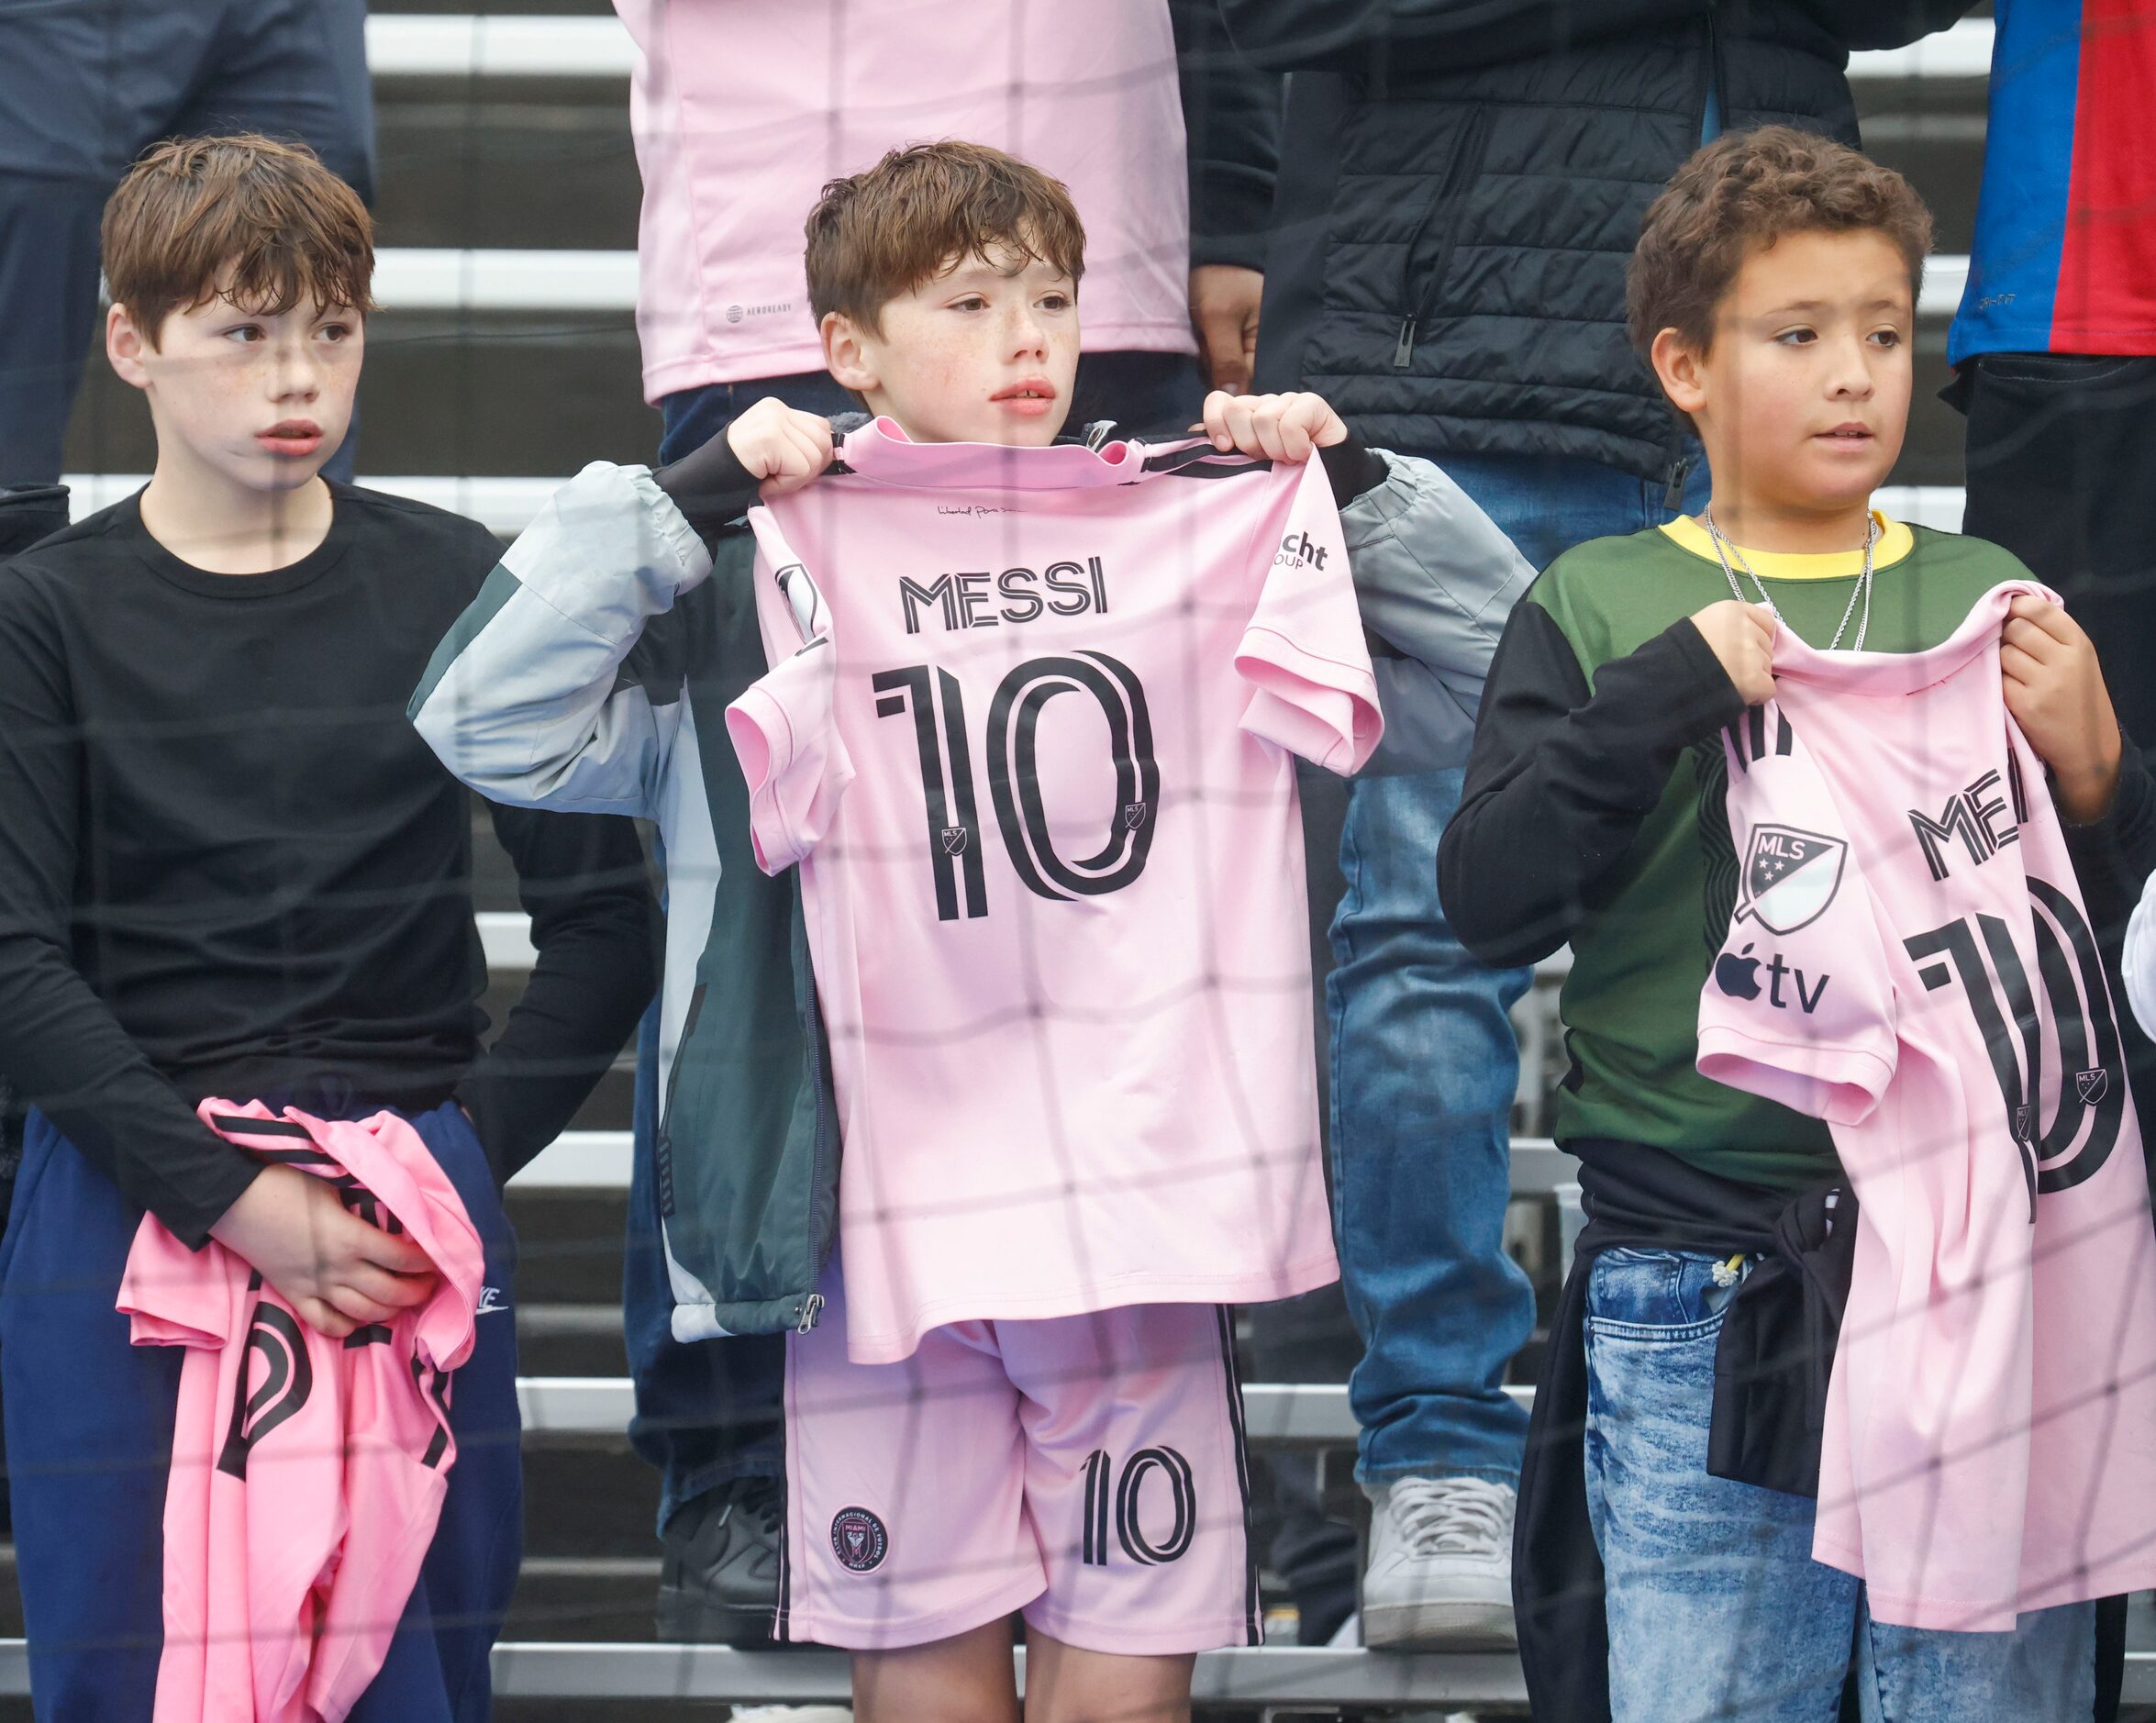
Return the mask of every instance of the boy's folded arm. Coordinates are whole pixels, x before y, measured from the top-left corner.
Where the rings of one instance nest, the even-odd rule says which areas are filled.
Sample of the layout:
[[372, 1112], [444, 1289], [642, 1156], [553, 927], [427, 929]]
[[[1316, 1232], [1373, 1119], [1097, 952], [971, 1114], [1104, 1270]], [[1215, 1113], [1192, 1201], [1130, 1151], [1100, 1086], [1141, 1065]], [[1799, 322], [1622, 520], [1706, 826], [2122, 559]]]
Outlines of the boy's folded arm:
[[[1536, 572], [1500, 528], [1440, 468], [1425, 460], [1361, 449], [1351, 441], [1323, 451], [1339, 496], [1349, 484], [1356, 487], [1340, 500], [1341, 524], [1361, 613], [1367, 628], [1394, 650], [1429, 668], [1472, 716], [1477, 707], [1494, 654], [1514, 606], [1532, 584]], [[1339, 450], [1357, 450], [1370, 465], [1344, 483]]]
[[407, 710], [422, 736], [454, 773], [495, 801], [574, 812], [646, 814], [678, 725], [682, 677], [673, 610], [678, 598], [706, 580], [712, 563], [698, 533], [644, 469], [599, 462], [559, 488], [495, 569], [472, 603], [437, 650]]
[[1600, 883], [1625, 854], [1661, 797], [1684, 749], [1735, 719], [1744, 708], [1736, 688], [1690, 619], [1680, 620], [1628, 654], [1599, 665], [1592, 690], [1573, 648], [1552, 616], [1532, 598], [1516, 608], [1492, 666], [1461, 807], [1445, 830], [1437, 858], [1440, 896], [1452, 928], [1472, 953], [1493, 966], [1532, 962], [1558, 950], [1578, 928]]
[[214, 1225], [261, 1170], [257, 1163], [204, 1126], [179, 1090], [153, 1067], [76, 970], [63, 942], [11, 927], [0, 927], [0, 1063], [26, 1100], [44, 1114], [90, 1163], [111, 1179], [127, 1201], [150, 1210], [189, 1249], [200, 1249]]
[[492, 809], [495, 832], [517, 870], [519, 902], [529, 916], [537, 962], [500, 1037], [475, 1064], [457, 1091], [499, 1180], [506, 1181], [556, 1139], [618, 1054], [659, 985], [660, 911], [650, 889], [642, 849], [631, 822], [617, 817], [537, 812], [497, 805]]
[[30, 605], [0, 602], [0, 805], [7, 813], [0, 821], [0, 1070], [128, 1200], [150, 1210], [189, 1248], [201, 1248], [211, 1227], [259, 1173], [257, 1163], [204, 1126], [174, 1084], [159, 1073], [74, 965], [69, 925], [76, 874], [80, 726], [69, 700], [63, 660]]

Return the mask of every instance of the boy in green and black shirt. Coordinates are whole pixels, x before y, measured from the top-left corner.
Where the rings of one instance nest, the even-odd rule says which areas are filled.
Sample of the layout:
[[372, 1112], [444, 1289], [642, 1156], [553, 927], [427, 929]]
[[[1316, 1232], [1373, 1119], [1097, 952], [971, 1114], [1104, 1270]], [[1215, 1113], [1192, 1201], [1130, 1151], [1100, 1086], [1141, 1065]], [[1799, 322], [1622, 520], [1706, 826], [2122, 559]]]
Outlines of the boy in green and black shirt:
[[[1887, 519], [1868, 506], [1899, 454], [1910, 399], [1916, 295], [1931, 219], [1906, 181], [1844, 147], [1776, 127], [1717, 139], [1682, 169], [1647, 217], [1628, 283], [1631, 335], [1707, 449], [1713, 501], [1698, 518], [1581, 546], [1555, 561], [1514, 610], [1488, 680], [1461, 807], [1439, 850], [1440, 895], [1459, 937], [1485, 963], [1521, 964], [1573, 946], [1562, 1009], [1572, 1065], [1557, 1100], [1555, 1136], [1580, 1157], [1591, 1221], [1552, 1339], [1523, 1481], [1515, 1566], [1522, 1650], [1538, 1713], [1573, 1718], [1832, 1717], [1856, 1645], [1864, 1713], [1917, 1723], [2089, 1715], [2095, 1697], [2093, 1605], [2025, 1614], [2015, 1634], [1946, 1633], [1869, 1623], [1859, 1580], [1810, 1559], [1823, 1362], [1778, 1337], [1834, 1330], [1852, 1212], [1826, 1125], [1700, 1077], [1695, 1067], [1698, 1000], [1736, 895], [1720, 729], [1771, 695], [1775, 618], [1814, 647], [1902, 652], [1937, 646], [1990, 588], [2028, 572], [1998, 547]], [[2055, 606], [2022, 597], [2005, 630], [2006, 705], [2052, 775], [2051, 789], [2082, 858], [2150, 817], [2147, 778], [2133, 762], [2121, 790], [2121, 742], [2087, 637]]]

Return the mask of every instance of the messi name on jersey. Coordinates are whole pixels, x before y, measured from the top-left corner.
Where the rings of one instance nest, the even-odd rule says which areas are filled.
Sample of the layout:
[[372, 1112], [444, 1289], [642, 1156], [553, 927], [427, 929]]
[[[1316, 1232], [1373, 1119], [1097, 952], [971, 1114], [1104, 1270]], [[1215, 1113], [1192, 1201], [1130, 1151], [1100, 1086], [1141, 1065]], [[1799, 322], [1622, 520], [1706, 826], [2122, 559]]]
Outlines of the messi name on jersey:
[[1069, 559], [1050, 562], [1038, 571], [1029, 567], [949, 572], [926, 584], [902, 575], [898, 582], [898, 598], [907, 635], [919, 633], [923, 616], [939, 615], [944, 631], [1028, 623], [1047, 614], [1066, 617], [1088, 614], [1106, 615], [1109, 608], [1103, 558], [1089, 554], [1082, 563]]

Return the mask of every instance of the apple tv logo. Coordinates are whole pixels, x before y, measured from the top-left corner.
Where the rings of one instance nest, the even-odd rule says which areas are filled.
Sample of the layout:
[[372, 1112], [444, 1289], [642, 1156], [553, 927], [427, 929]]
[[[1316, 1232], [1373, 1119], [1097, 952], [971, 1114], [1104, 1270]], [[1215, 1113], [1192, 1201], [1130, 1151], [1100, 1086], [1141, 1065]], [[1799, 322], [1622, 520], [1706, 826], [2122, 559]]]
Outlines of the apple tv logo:
[[1794, 980], [1796, 1006], [1806, 1015], [1811, 1015], [1819, 1004], [1831, 975], [1821, 973], [1810, 986], [1802, 969], [1785, 963], [1778, 951], [1765, 962], [1769, 983], [1763, 991], [1758, 977], [1763, 962], [1750, 955], [1754, 946], [1749, 942], [1737, 953], [1723, 952], [1717, 960], [1713, 972], [1716, 984], [1727, 996], [1748, 1002], [1759, 999], [1764, 990], [1770, 1006], [1785, 1010], [1792, 1002], [1784, 996], [1783, 984], [1785, 978]]
[[1739, 954], [1723, 953], [1715, 964], [1715, 980], [1724, 995], [1747, 1001], [1757, 999], [1762, 991], [1756, 978], [1761, 960], [1748, 956], [1753, 947], [1748, 943]]

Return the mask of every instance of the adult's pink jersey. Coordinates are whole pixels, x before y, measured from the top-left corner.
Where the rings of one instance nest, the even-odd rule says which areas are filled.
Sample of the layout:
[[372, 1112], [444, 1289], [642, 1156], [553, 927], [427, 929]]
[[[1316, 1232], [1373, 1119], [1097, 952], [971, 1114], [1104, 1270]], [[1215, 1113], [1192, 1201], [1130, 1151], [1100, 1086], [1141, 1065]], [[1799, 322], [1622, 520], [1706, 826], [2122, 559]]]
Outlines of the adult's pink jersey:
[[1070, 190], [1088, 239], [1080, 298], [1086, 350], [1195, 351], [1187, 308], [1189, 221], [1184, 130], [1168, 0], [987, 0], [967, 7], [924, 0], [615, 0], [639, 51], [632, 77], [631, 117], [643, 182], [638, 318], [648, 399], [706, 384], [822, 372], [825, 363], [804, 277], [805, 223], [827, 180], [869, 169], [891, 149], [950, 138], [998, 147], [1061, 179]]
[[117, 1298], [136, 1344], [188, 1348], [182, 1370], [163, 1523], [163, 1640], [154, 1723], [339, 1723], [379, 1672], [436, 1528], [455, 1448], [448, 1418], [449, 1374], [470, 1355], [483, 1273], [482, 1245], [454, 1189], [415, 1129], [394, 1113], [350, 1123], [211, 1099], [197, 1109], [206, 1125], [263, 1159], [332, 1180], [347, 1207], [419, 1245], [441, 1273], [439, 1291], [393, 1321], [334, 1340], [303, 1322], [279, 1293], [220, 1242], [192, 1253], [152, 1216], [141, 1221]]
[[1271, 465], [1195, 447], [915, 445], [885, 419], [845, 439], [842, 472], [751, 513], [761, 621], [772, 669], [728, 708], [728, 729], [750, 789], [752, 834], [768, 872], [798, 863], [844, 1138], [839, 1203], [850, 1356], [866, 1363], [903, 1359], [928, 1328], [965, 1319], [1054, 1317], [1137, 1303], [1266, 1301], [1328, 1283], [1338, 1275], [1318, 1152], [1303, 854], [1292, 755], [1348, 773], [1376, 745], [1382, 725], [1335, 505], [1322, 464]]
[[2117, 1023], [2041, 765], [2003, 703], [1998, 635], [2012, 596], [2042, 589], [2018, 582], [1995, 587], [1939, 648], [1911, 655], [1816, 651], [1783, 628], [1774, 643], [1775, 700], [1750, 711], [1725, 737], [1736, 907], [1700, 1005], [1698, 1068], [1706, 1075], [1827, 1119], [1861, 1206], [1853, 1278], [1829, 1390], [1814, 1550], [1818, 1561], [1864, 1577], [1876, 1618], [1922, 1628], [2004, 1631], [2023, 1612], [2156, 1584], [2156, 1244], [2138, 1124], [2125, 1081]]

